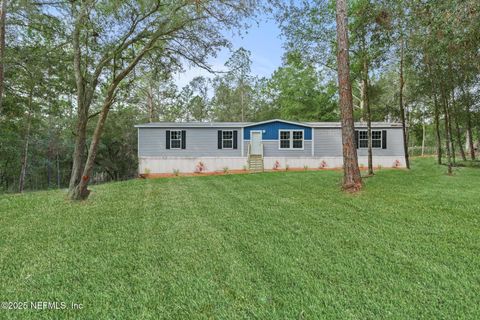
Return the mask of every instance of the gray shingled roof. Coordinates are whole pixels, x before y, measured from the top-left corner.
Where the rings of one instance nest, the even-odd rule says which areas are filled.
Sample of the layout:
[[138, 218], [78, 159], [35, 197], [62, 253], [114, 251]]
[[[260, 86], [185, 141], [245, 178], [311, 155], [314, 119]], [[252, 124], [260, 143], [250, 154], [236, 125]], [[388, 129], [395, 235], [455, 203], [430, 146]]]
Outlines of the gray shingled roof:
[[[339, 122], [306, 122], [304, 123], [308, 126], [315, 127], [341, 127], [341, 123]], [[400, 127], [401, 129], [402, 125], [398, 123], [378, 122], [372, 122], [371, 125], [376, 128], [395, 127]], [[355, 127], [367, 127], [367, 123], [365, 122], [355, 122]]]
[[163, 127], [161, 128], [170, 127], [242, 127], [254, 123], [244, 122], [151, 122], [153, 123], [148, 123], [136, 125], [135, 127], [147, 128], [152, 127]]
[[[239, 128], [258, 124], [259, 123], [266, 123], [276, 121], [281, 121], [289, 123], [292, 123], [309, 127], [317, 127], [332, 128], [341, 127], [340, 122], [297, 122], [287, 121], [279, 119], [273, 119], [273, 120], [258, 122], [155, 122], [135, 125], [136, 128], [197, 128], [220, 127], [235, 127]], [[372, 127], [378, 128], [401, 127], [401, 124], [397, 123], [377, 122], [372, 122]], [[354, 127], [365, 127], [367, 126], [366, 122], [356, 122]]]

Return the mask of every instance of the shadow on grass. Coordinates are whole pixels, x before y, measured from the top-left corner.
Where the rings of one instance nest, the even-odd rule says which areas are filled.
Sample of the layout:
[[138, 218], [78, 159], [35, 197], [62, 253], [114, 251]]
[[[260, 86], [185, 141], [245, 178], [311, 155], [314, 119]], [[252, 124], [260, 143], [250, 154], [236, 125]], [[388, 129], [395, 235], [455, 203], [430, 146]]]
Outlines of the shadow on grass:
[[476, 168], [480, 168], [480, 160], [469, 160], [465, 161], [460, 161], [453, 164], [453, 167], [461, 167]]

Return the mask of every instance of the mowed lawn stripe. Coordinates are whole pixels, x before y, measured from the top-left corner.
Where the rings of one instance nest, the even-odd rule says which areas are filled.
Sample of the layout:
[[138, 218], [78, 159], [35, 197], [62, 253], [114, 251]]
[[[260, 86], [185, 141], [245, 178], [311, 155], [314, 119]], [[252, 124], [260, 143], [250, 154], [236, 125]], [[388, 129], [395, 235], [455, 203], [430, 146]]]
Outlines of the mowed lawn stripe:
[[433, 158], [414, 159], [412, 170], [379, 170], [375, 177], [365, 179], [365, 189], [355, 196], [340, 192], [341, 172], [331, 171], [282, 172], [261, 174], [189, 177], [152, 180], [137, 180], [94, 186], [91, 198], [87, 202], [75, 203], [67, 201], [63, 190], [0, 196], [0, 301], [62, 301], [83, 303], [85, 307], [80, 311], [2, 311], [1, 318], [63, 318], [96, 319], [104, 318], [191, 319], [218, 318], [222, 319], [409, 318], [479, 318], [480, 230], [479, 216], [480, 169], [457, 168], [453, 177], [446, 176], [444, 167], [435, 166]]

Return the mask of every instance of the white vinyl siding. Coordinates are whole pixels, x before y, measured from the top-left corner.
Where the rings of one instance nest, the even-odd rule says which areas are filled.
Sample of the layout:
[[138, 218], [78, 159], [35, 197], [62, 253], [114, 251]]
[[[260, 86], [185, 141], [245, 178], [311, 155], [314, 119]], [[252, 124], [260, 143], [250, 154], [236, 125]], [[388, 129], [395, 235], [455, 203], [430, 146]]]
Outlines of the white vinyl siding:
[[[218, 149], [218, 136], [217, 131], [223, 129], [221, 128], [183, 128], [186, 132], [187, 141], [186, 145], [186, 149], [166, 149], [165, 143], [166, 139], [165, 135], [167, 130], [176, 131], [176, 128], [139, 128], [138, 137], [138, 151], [140, 157], [200, 157], [237, 157], [241, 156], [241, 148], [235, 149]], [[226, 131], [231, 130], [230, 128], [222, 128]], [[241, 130], [239, 128], [233, 130]]]
[[[314, 157], [342, 157], [342, 136], [340, 128], [315, 128], [314, 133]], [[404, 156], [403, 145], [402, 128], [386, 128], [387, 134], [388, 140], [387, 147], [386, 149], [378, 148], [373, 148], [373, 156]], [[368, 146], [366, 148], [361, 148], [357, 149], [358, 156], [367, 156]], [[375, 129], [372, 131], [380, 131], [382, 130]], [[360, 131], [366, 131], [362, 127]], [[360, 132], [359, 133], [359, 139], [360, 137]]]

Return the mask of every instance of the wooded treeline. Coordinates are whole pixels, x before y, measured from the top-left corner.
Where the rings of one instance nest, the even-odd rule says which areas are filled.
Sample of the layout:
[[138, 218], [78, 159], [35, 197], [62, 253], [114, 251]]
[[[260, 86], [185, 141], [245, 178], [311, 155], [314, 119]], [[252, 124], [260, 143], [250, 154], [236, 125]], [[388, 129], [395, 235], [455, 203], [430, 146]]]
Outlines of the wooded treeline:
[[[137, 176], [135, 124], [152, 121], [256, 121], [277, 118], [299, 121], [339, 121], [337, 74], [336, 2], [324, 0], [266, 2], [246, 1], [88, 1], [14, 1], [2, 0], [0, 8], [0, 192], [69, 187], [71, 196], [78, 199], [88, 197], [87, 185], [91, 182], [127, 179]], [[355, 121], [391, 121], [404, 123], [407, 146], [416, 156], [422, 152], [438, 154], [438, 161], [451, 167], [461, 161], [475, 158], [480, 136], [480, 3], [475, 0], [399, 1], [349, 0], [348, 5], [349, 57]], [[276, 19], [286, 43], [283, 64], [268, 78], [260, 78], [252, 74], [251, 53], [246, 49], [236, 47], [227, 40], [230, 31], [247, 30], [249, 22], [266, 17]], [[207, 61], [224, 47], [233, 50], [223, 72], [208, 77], [197, 77], [181, 89], [175, 83], [175, 74], [192, 65], [210, 69]]]

